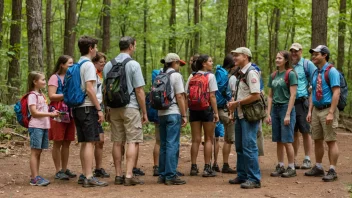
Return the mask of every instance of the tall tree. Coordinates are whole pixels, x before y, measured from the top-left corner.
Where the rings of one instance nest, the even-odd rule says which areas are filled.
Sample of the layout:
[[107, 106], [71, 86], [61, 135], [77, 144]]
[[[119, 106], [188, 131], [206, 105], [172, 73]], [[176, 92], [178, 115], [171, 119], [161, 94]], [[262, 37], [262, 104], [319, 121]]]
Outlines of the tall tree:
[[258, 54], [259, 56], [258, 49], [258, 44], [259, 34], [258, 17], [259, 13], [258, 12], [258, 7], [256, 1], [255, 3], [255, 8], [254, 6], [255, 11], [254, 16], [254, 62], [257, 63], [258, 63]]
[[272, 73], [273, 69], [274, 69], [276, 53], [278, 52], [278, 36], [280, 25], [280, 9], [276, 7], [274, 7], [271, 12], [271, 15], [270, 20], [268, 17], [268, 25], [269, 45], [269, 64], [268, 62], [269, 68], [269, 72]]
[[77, 13], [77, 0], [65, 0], [65, 24], [64, 43], [64, 54], [69, 55], [73, 57], [74, 56], [75, 44], [75, 39], [76, 33], [74, 29], [77, 23], [77, 19], [76, 15]]
[[[188, 58], [189, 56], [190, 43], [191, 39], [190, 41], [191, 36], [192, 35], [188, 34], [188, 37], [186, 41], [185, 52], [185, 56], [184, 56], [186, 61], [190, 58]], [[190, 1], [192, 0], [187, 0], [187, 24], [189, 28], [191, 25], [190, 7]], [[192, 71], [190, 65], [187, 70], [189, 75]]]
[[53, 69], [53, 41], [51, 37], [51, 32], [52, 16], [52, 0], [46, 0], [46, 16], [45, 33], [46, 51], [46, 59], [47, 69], [46, 74], [47, 72], [47, 78], [49, 78], [51, 73]]
[[[349, 26], [349, 45], [350, 43], [348, 53], [349, 56], [347, 65], [348, 67], [348, 78], [346, 79], [352, 79], [352, 26]], [[352, 11], [350, 14], [350, 21], [352, 21]], [[350, 1], [350, 6], [352, 3], [352, 1]]]
[[147, 62], [147, 25], [148, 7], [148, 1], [146, 0], [144, 0], [144, 21], [143, 19], [144, 23], [143, 30], [144, 34], [143, 39], [143, 73], [145, 81], [145, 82], [149, 82], [148, 79]]
[[171, 11], [169, 23], [170, 28], [171, 32], [169, 38], [169, 52], [177, 53], [176, 52], [176, 19], [176, 0], [171, 0]]
[[345, 52], [345, 42], [346, 24], [346, 0], [340, 0], [340, 10], [338, 26], [338, 48], [337, 65], [338, 71], [339, 69], [342, 73], [343, 71], [344, 60]]
[[228, 18], [226, 31], [225, 48], [225, 54], [229, 53], [232, 50], [238, 47], [241, 47], [246, 46], [247, 30], [247, 20], [248, 4], [248, 0], [229, 0], [228, 5]]
[[327, 43], [327, 25], [328, 5], [328, 0], [312, 0], [312, 33], [311, 48], [314, 48], [319, 45], [326, 45]]
[[[193, 51], [192, 53], [194, 54], [199, 52], [200, 38], [199, 28], [197, 26], [194, 32], [194, 42]], [[199, 22], [199, 0], [194, 0], [194, 24], [196, 27]]]
[[2, 20], [3, 22], [4, 8], [4, 0], [0, 0], [0, 47], [1, 49], [2, 45], [3, 40], [2, 42], [3, 36], [3, 24]]
[[292, 0], [292, 16], [293, 22], [291, 32], [291, 44], [294, 43], [296, 28], [296, 21], [295, 17], [296, 11], [295, 6], [296, 8], [295, 4], [295, 0]]
[[110, 14], [111, 0], [103, 0], [103, 7], [104, 5], [103, 11], [103, 15], [102, 19], [103, 23], [103, 30], [102, 47], [102, 52], [106, 53], [109, 51], [110, 45]]

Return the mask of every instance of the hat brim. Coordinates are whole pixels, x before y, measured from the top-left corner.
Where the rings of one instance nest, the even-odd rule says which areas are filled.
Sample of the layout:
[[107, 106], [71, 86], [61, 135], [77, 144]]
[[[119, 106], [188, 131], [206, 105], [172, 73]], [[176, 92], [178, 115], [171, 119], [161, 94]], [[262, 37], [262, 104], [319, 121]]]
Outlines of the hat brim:
[[312, 54], [314, 52], [321, 52], [321, 50], [317, 49], [311, 49], [308, 51]]
[[186, 65], [186, 62], [182, 60], [178, 61], [180, 62], [180, 66], [182, 66]]
[[297, 51], [299, 51], [301, 49], [297, 47], [291, 47], [290, 50], [293, 49]]

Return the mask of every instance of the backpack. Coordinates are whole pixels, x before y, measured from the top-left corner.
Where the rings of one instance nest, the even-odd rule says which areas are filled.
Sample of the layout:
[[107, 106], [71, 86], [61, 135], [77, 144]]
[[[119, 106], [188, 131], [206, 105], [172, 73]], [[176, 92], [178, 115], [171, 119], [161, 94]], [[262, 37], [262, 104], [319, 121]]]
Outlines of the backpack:
[[308, 67], [309, 60], [305, 59], [304, 60], [303, 65], [306, 78], [308, 81], [308, 89], [310, 85], [310, 77]]
[[83, 63], [84, 63], [90, 60], [83, 60], [82, 62], [73, 64], [72, 66], [68, 68], [64, 79], [65, 85], [63, 88], [64, 102], [70, 107], [77, 107], [83, 104], [85, 99], [87, 95], [85, 91], [82, 91], [81, 86], [81, 82], [80, 69]]
[[153, 109], [160, 110], [164, 110], [169, 109], [169, 107], [173, 104], [172, 101], [174, 97], [175, 96], [171, 96], [171, 85], [170, 78], [171, 74], [177, 72], [175, 71], [170, 71], [172, 72], [163, 73], [165, 72], [160, 72], [155, 78], [154, 82], [153, 82], [150, 94], [150, 100], [151, 106]]
[[[145, 97], [147, 112], [148, 120], [151, 122], [158, 123], [159, 121], [158, 115], [158, 111], [155, 109], [151, 107], [150, 98], [150, 92], [147, 92], [146, 95], [146, 99]], [[152, 85], [154, 81], [157, 75], [158, 75], [162, 72], [159, 70], [153, 70], [152, 73]]]
[[228, 74], [227, 70], [220, 66], [217, 66], [216, 69], [215, 75], [218, 87], [218, 89], [216, 92], [216, 98], [218, 107], [226, 105], [226, 102], [231, 100], [231, 91], [229, 88], [228, 83], [229, 81]]
[[31, 94], [35, 94], [38, 100], [38, 95], [33, 92], [28, 92], [30, 93], [27, 93], [15, 104], [14, 109], [18, 123], [22, 126], [26, 128], [28, 128], [30, 119], [31, 119], [31, 115], [28, 106], [28, 96]]
[[205, 74], [199, 73], [193, 73], [193, 77], [191, 78], [189, 82], [188, 93], [188, 106], [190, 110], [205, 110], [209, 108], [210, 104], [210, 95], [208, 91], [208, 74], [210, 73], [203, 73]]
[[134, 60], [130, 58], [126, 58], [122, 63], [116, 61], [114, 57], [111, 61], [112, 66], [111, 70], [107, 73], [105, 81], [105, 91], [104, 98], [107, 105], [108, 106], [112, 108], [118, 108], [126, 106], [130, 101], [130, 94], [132, 94], [128, 92], [127, 81], [126, 77], [125, 66], [129, 61]]
[[[53, 111], [56, 110], [60, 112], [59, 120], [64, 123], [69, 123], [71, 122], [70, 115], [70, 108], [66, 105], [64, 101], [51, 101], [49, 105], [49, 111]], [[58, 79], [58, 85], [57, 89], [56, 94], [62, 94], [63, 92], [63, 87], [64, 87], [61, 79], [59, 75], [57, 73], [56, 75]]]
[[260, 90], [262, 91], [264, 88], [264, 83], [263, 79], [261, 75], [261, 70], [258, 65], [254, 64], [256, 63], [251, 63], [251, 67], [252, 66], [259, 72], [260, 76]]
[[[287, 69], [289, 70], [286, 70], [284, 78], [284, 80], [289, 90], [290, 90], [290, 86], [289, 77], [290, 72], [294, 70], [290, 69]], [[278, 72], [277, 70], [275, 73], [274, 71], [271, 75], [271, 79], [274, 80]]]

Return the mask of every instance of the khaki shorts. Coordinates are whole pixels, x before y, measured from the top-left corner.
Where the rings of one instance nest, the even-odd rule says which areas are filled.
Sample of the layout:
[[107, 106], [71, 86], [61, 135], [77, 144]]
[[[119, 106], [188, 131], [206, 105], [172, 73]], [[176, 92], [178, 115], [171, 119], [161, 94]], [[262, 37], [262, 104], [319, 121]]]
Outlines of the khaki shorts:
[[116, 142], [124, 142], [131, 143], [135, 142], [140, 143], [138, 142], [143, 142], [143, 133], [141, 120], [141, 116], [139, 110], [134, 108], [129, 108], [124, 107], [120, 108], [112, 108], [110, 109], [111, 131], [111, 141]]
[[334, 119], [332, 125], [326, 125], [326, 118], [329, 112], [330, 108], [327, 108], [322, 110], [318, 110], [318, 109], [314, 107], [313, 109], [312, 116], [312, 122], [311, 126], [312, 130], [312, 139], [315, 140], [324, 140], [327, 142], [332, 141], [336, 141], [336, 133], [335, 129], [338, 127], [339, 111], [338, 109], [335, 110], [334, 115]]
[[228, 112], [226, 112], [222, 109], [218, 109], [219, 118], [221, 122], [224, 126], [225, 131], [224, 136], [224, 141], [226, 141], [228, 143], [233, 143], [235, 140], [235, 134], [234, 127], [234, 123], [229, 119]]
[[160, 135], [159, 124], [154, 124], [155, 128], [155, 140], [160, 142]]

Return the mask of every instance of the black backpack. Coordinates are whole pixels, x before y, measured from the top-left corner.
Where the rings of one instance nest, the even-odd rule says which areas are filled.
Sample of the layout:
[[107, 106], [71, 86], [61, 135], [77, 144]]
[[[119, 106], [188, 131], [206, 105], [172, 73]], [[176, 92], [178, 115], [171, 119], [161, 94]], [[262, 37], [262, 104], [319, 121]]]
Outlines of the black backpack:
[[172, 101], [174, 97], [172, 96], [171, 95], [171, 87], [170, 76], [171, 74], [177, 72], [175, 71], [171, 71], [167, 73], [161, 73], [157, 76], [156, 77], [153, 83], [152, 88], [150, 94], [150, 101], [151, 107], [157, 110], [165, 110], [167, 109], [173, 104]]
[[112, 66], [111, 70], [107, 73], [105, 81], [105, 88], [104, 99], [107, 106], [113, 108], [118, 108], [123, 107], [130, 103], [130, 94], [132, 94], [128, 92], [127, 81], [126, 77], [125, 66], [129, 61], [134, 60], [130, 58], [126, 58], [122, 63], [116, 61], [114, 57], [111, 61]]

